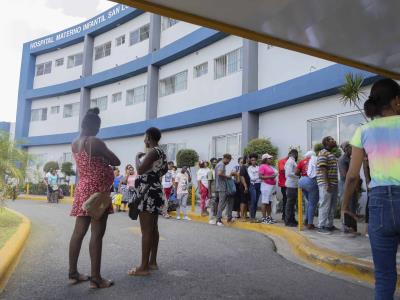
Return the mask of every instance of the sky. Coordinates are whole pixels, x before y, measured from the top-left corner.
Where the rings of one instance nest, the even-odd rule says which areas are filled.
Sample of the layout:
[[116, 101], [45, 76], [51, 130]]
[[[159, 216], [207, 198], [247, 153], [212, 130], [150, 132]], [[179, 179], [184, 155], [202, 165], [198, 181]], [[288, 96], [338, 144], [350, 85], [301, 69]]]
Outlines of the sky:
[[1, 86], [3, 98], [1, 100], [0, 121], [15, 122], [18, 92], [19, 78], [23, 43], [59, 31], [77, 24], [86, 20], [115, 5], [116, 3], [104, 0], [1, 0], [3, 13], [0, 19], [0, 38], [2, 45], [0, 52], [2, 58], [2, 67], [4, 71], [1, 77]]

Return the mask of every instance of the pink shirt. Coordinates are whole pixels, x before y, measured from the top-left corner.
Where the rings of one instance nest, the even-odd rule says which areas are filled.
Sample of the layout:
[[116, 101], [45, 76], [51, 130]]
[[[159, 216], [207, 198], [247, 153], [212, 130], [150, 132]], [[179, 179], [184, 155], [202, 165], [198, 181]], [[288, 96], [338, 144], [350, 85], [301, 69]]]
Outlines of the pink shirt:
[[[259, 167], [259, 171], [260, 175], [265, 176], [271, 176], [276, 175], [277, 171], [274, 168], [267, 164], [263, 164]], [[276, 185], [276, 179], [274, 178], [272, 179], [263, 179], [263, 182], [270, 185]]]
[[129, 175], [127, 179], [127, 186], [130, 187], [134, 187], [135, 185], [135, 181], [137, 177], [137, 175], [135, 174], [133, 175]]

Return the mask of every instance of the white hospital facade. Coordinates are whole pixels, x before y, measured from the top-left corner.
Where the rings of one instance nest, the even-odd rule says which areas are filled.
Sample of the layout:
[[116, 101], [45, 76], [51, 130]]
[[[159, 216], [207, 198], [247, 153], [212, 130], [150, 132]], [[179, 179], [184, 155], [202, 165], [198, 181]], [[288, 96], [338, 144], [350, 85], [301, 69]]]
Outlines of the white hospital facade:
[[183, 148], [196, 149], [201, 159], [220, 157], [227, 151], [237, 158], [249, 140], [258, 137], [270, 138], [283, 157], [290, 146], [300, 146], [303, 152], [327, 135], [332, 135], [340, 142], [349, 139], [355, 129], [363, 120], [355, 108], [341, 104], [337, 88], [343, 84], [345, 73], [362, 73], [368, 85], [376, 79], [376, 75], [324, 60], [219, 32], [146, 12], [122, 5], [117, 5], [100, 15], [66, 30], [24, 44], [20, 80], [16, 128], [15, 133], [16, 139], [23, 141], [25, 147], [43, 163], [50, 160], [63, 161], [72, 160], [70, 143], [79, 133], [80, 121], [89, 107], [97, 106], [101, 109], [102, 127], [99, 135], [120, 158], [123, 165], [132, 162], [136, 153], [143, 150], [143, 134], [148, 127], [155, 126], [163, 131], [161, 143], [166, 150], [170, 159], [174, 159], [176, 152]]

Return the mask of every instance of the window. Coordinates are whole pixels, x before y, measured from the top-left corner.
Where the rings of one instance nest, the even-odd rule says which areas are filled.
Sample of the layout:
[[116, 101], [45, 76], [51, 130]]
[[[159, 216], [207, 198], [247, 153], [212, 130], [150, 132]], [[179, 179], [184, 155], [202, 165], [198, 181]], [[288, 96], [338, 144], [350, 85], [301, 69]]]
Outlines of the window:
[[230, 134], [226, 135], [213, 137], [213, 151], [212, 155], [218, 158], [222, 158], [225, 153], [228, 153], [235, 157], [239, 157], [241, 152], [241, 133], [233, 133], [235, 134]]
[[70, 104], [68, 104], [64, 105], [63, 114], [63, 118], [75, 117], [79, 115], [79, 109], [80, 103], [78, 102]]
[[31, 112], [31, 122], [40, 121], [46, 121], [47, 119], [47, 108], [42, 108], [38, 109], [32, 109]]
[[350, 141], [354, 134], [356, 129], [360, 126], [366, 123], [366, 121], [360, 112], [355, 114], [348, 114], [339, 116], [338, 120], [339, 124], [339, 144], [340, 144], [346, 141]]
[[64, 63], [64, 58], [58, 58], [60, 59], [56, 59], [55, 62], [55, 66], [58, 67], [63, 65]]
[[150, 24], [147, 24], [134, 31], [130, 32], [130, 46], [145, 40], [149, 38], [149, 34]]
[[110, 56], [111, 54], [111, 41], [101, 45], [94, 48], [95, 56], [95, 60], [97, 60], [107, 56]]
[[163, 31], [173, 26], [179, 22], [178, 20], [162, 16], [161, 23], [161, 27], [162, 31]]
[[112, 103], [114, 103], [118, 102], [122, 100], [122, 92], [117, 92], [119, 93], [114, 93], [112, 96]]
[[181, 90], [186, 90], [187, 88], [187, 70], [184, 71], [179, 73], [171, 76], [164, 79], [160, 80], [159, 88], [160, 92], [160, 97], [166, 96], [177, 92]]
[[168, 144], [164, 144], [160, 145], [161, 149], [166, 153], [167, 159], [169, 161], [176, 161], [176, 156], [179, 150], [185, 149], [186, 148], [186, 144], [182, 143], [172, 143]]
[[133, 89], [127, 90], [126, 99], [126, 105], [131, 105], [143, 102], [147, 101], [146, 100], [147, 85], [142, 85], [144, 86], [140, 86]]
[[351, 139], [355, 131], [358, 127], [366, 122], [361, 113], [357, 112], [352, 112], [350, 113], [322, 118], [310, 120], [308, 122], [309, 142], [308, 144], [311, 150], [315, 144], [321, 143], [323, 138], [327, 136], [331, 136], [340, 144]]
[[52, 114], [59, 114], [60, 108], [60, 106], [52, 106], [50, 112]]
[[77, 66], [82, 65], [83, 61], [83, 53], [79, 53], [74, 55], [68, 56], [67, 67], [68, 68], [72, 68]]
[[116, 47], [120, 46], [124, 44], [125, 44], [125, 35], [123, 35], [118, 37], [117, 37], [115, 41], [115, 43]]
[[242, 57], [242, 48], [240, 48], [235, 50], [217, 58], [214, 61], [214, 79], [218, 79], [234, 73], [239, 71], [243, 68]]
[[204, 62], [206, 63], [203, 63], [194, 67], [193, 73], [193, 77], [196, 78], [200, 77], [208, 73], [208, 62]]
[[102, 96], [104, 97], [94, 98], [96, 99], [91, 99], [90, 106], [91, 108], [98, 107], [100, 111], [102, 111], [107, 110], [107, 106], [108, 98], [107, 96]]
[[39, 76], [51, 73], [52, 65], [52, 61], [48, 61], [50, 62], [47, 62], [39, 64], [36, 65], [36, 76]]
[[72, 153], [70, 152], [64, 152], [62, 158], [62, 162], [72, 162]]

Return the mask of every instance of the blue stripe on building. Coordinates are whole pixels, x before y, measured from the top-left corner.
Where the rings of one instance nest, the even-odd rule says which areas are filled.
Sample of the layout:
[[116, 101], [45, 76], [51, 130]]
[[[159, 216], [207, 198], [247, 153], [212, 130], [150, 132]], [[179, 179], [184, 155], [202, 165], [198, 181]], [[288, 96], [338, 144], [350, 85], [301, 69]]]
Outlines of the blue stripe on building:
[[[111, 139], [127, 137], [139, 136], [144, 134], [147, 128], [154, 126], [159, 128], [163, 131], [167, 131], [193, 127], [211, 123], [240, 117], [243, 111], [255, 112], [260, 113], [292, 105], [306, 102], [338, 93], [338, 88], [343, 85], [343, 81], [346, 74], [351, 72], [361, 74], [365, 79], [364, 83], [369, 84], [378, 78], [377, 75], [350, 67], [336, 64], [334, 65], [262, 90], [205, 106], [155, 119], [105, 128], [101, 129], [99, 137], [105, 139]], [[31, 137], [26, 139], [26, 146], [32, 146], [62, 144], [70, 143], [79, 133], [73, 133]]]

